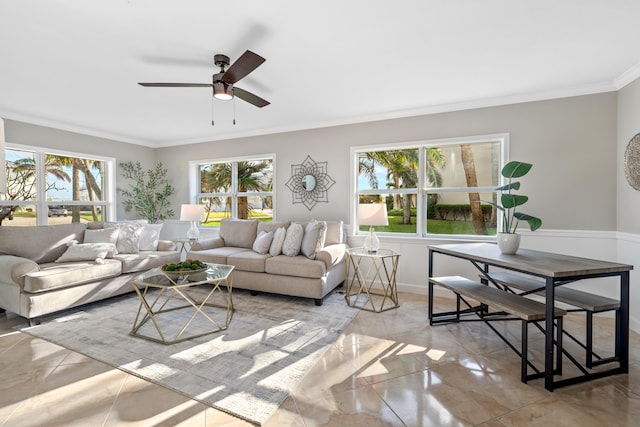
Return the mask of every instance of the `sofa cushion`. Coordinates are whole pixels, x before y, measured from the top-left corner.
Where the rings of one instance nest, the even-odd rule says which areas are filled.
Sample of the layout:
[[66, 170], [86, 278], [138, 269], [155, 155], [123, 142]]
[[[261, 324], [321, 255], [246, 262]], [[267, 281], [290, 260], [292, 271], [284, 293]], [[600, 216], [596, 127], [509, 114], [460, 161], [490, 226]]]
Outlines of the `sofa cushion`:
[[300, 249], [303, 255], [310, 259], [315, 259], [317, 251], [321, 249], [324, 245], [326, 234], [327, 224], [323, 221], [312, 221], [306, 225]]
[[248, 220], [225, 218], [221, 220], [219, 236], [224, 240], [225, 246], [245, 248], [251, 249], [254, 242], [257, 236], [257, 232], [258, 220]]
[[270, 257], [265, 260], [265, 273], [289, 276], [293, 276], [309, 278], [321, 278], [325, 275], [327, 270], [324, 262], [317, 260], [311, 260], [302, 255], [293, 257], [282, 255], [274, 257]]
[[83, 243], [107, 243], [116, 244], [119, 232], [119, 228], [109, 228], [105, 229], [89, 229], [85, 230]]
[[278, 228], [282, 228], [287, 229], [291, 223], [290, 221], [278, 221], [264, 222], [260, 221], [257, 228], [257, 234], [261, 231], [269, 232], [270, 231], [275, 233], [275, 232]]
[[111, 258], [115, 255], [116, 251], [115, 246], [110, 243], [85, 243], [81, 244], [71, 244], [67, 249], [59, 258], [54, 261], [57, 263], [83, 261], [93, 261], [97, 259], [103, 259], [109, 256]]
[[304, 232], [303, 226], [298, 223], [292, 223], [287, 230], [285, 239], [282, 250], [283, 254], [290, 257], [296, 256], [299, 254]]
[[84, 232], [86, 227], [84, 223], [71, 223], [69, 224], [64, 224], [40, 226], [20, 227], [8, 226], [0, 226], [0, 254], [13, 255], [34, 260], [37, 264], [52, 262], [61, 256], [67, 248], [67, 242], [72, 240], [83, 241]]
[[139, 251], [156, 251], [157, 249], [161, 231], [164, 224], [145, 224], [142, 229], [139, 240]]
[[145, 271], [149, 269], [163, 266], [165, 264], [180, 262], [180, 253], [176, 251], [165, 252], [166, 251], [141, 251], [136, 254], [118, 254], [113, 257], [122, 262], [122, 273], [129, 273], [141, 271]]
[[327, 227], [326, 235], [325, 239], [324, 246], [327, 246], [335, 244], [340, 244], [344, 243], [343, 225], [343, 221], [326, 221]]
[[227, 260], [228, 256], [243, 252], [251, 251], [251, 249], [234, 247], [216, 247], [218, 248], [207, 249], [196, 251], [190, 251], [188, 254], [189, 257], [193, 259], [197, 259], [201, 261], [206, 262], [221, 264], [228, 264]]
[[0, 255], [0, 282], [7, 283], [13, 283], [22, 286], [24, 283], [24, 276], [30, 272], [39, 271], [40, 268], [38, 264], [29, 259], [10, 255]]
[[243, 251], [227, 256], [227, 264], [234, 265], [236, 270], [256, 272], [261, 273], [265, 272], [265, 260], [271, 256], [267, 254], [261, 254], [251, 251]]
[[257, 236], [252, 246], [253, 251], [259, 254], [268, 254], [270, 246], [273, 239], [273, 232], [269, 231], [270, 232], [260, 231]]
[[269, 249], [269, 254], [272, 256], [276, 256], [282, 254], [282, 249], [286, 235], [286, 229], [283, 227], [279, 227], [274, 233], [271, 245]]
[[40, 271], [28, 273], [24, 278], [24, 288], [25, 292], [34, 293], [42, 292], [59, 288], [65, 288], [106, 278], [118, 276], [122, 273], [122, 264], [118, 260], [110, 259], [106, 259], [103, 263], [87, 262], [77, 262], [60, 264], [56, 263], [40, 264]]

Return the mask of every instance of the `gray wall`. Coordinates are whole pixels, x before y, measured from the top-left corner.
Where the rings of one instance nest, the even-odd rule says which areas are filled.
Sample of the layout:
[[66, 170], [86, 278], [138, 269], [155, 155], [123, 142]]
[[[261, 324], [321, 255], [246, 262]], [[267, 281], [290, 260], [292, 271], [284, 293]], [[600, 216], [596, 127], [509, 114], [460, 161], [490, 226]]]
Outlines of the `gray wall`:
[[[146, 170], [156, 165], [156, 150], [153, 148], [130, 144], [108, 139], [72, 132], [5, 119], [5, 140], [10, 143], [33, 146], [73, 152], [84, 154], [116, 158], [116, 164], [129, 161], [139, 161]], [[137, 217], [134, 212], [124, 212], [122, 205], [116, 201], [117, 219], [131, 219]], [[116, 188], [127, 188], [127, 183], [117, 171]], [[121, 196], [117, 194], [117, 199]]]
[[640, 132], [640, 78], [620, 90], [618, 96], [618, 136], [617, 157], [619, 166], [617, 176], [618, 189], [617, 207], [618, 231], [637, 234], [640, 234], [640, 192], [632, 188], [627, 182], [624, 173], [624, 152], [631, 138]]
[[[531, 196], [526, 211], [543, 219], [543, 229], [588, 230], [616, 231], [616, 185], [624, 197], [618, 199], [618, 216], [623, 230], [640, 233], [640, 222], [634, 220], [640, 211], [640, 195], [622, 183], [617, 163], [622, 143], [638, 131], [631, 125], [640, 108], [640, 83], [636, 82], [621, 91], [621, 104], [630, 104], [621, 111], [630, 119], [620, 118], [620, 140], [616, 142], [617, 110], [617, 92], [413, 117], [342, 126], [156, 149], [9, 120], [4, 121], [7, 142], [114, 157], [120, 162], [138, 159], [148, 169], [161, 160], [169, 170], [169, 179], [176, 188], [173, 207], [178, 214], [180, 204], [189, 202], [188, 161], [272, 153], [276, 156], [276, 216], [285, 219], [319, 218], [349, 222], [350, 206], [349, 153], [352, 146], [378, 144], [500, 133], [510, 133], [510, 158], [531, 162], [535, 165], [530, 174], [522, 180], [522, 193]], [[329, 203], [318, 203], [311, 212], [301, 204], [293, 204], [291, 191], [284, 185], [291, 175], [291, 166], [302, 162], [308, 154], [317, 162], [328, 162], [327, 173], [337, 182], [329, 191]], [[119, 205], [118, 218], [132, 218], [134, 213], [124, 213]], [[634, 197], [636, 206], [625, 212], [629, 200]], [[117, 187], [126, 186], [118, 172]]]
[[[188, 161], [268, 153], [276, 153], [276, 215], [282, 219], [324, 218], [349, 220], [349, 161], [350, 147], [355, 146], [500, 133], [510, 133], [510, 159], [532, 162], [535, 168], [522, 181], [522, 193], [531, 197], [526, 211], [543, 219], [543, 229], [592, 230], [616, 231], [616, 149], [617, 93], [608, 93], [453, 112], [295, 132], [284, 133], [158, 149], [157, 159], [170, 166], [171, 178], [177, 189], [174, 207], [188, 201]], [[301, 163], [308, 154], [317, 162], [328, 161], [328, 174], [337, 182], [329, 191], [329, 203], [320, 203], [310, 212], [302, 204], [292, 204], [291, 191], [284, 185], [291, 175], [291, 165]]]

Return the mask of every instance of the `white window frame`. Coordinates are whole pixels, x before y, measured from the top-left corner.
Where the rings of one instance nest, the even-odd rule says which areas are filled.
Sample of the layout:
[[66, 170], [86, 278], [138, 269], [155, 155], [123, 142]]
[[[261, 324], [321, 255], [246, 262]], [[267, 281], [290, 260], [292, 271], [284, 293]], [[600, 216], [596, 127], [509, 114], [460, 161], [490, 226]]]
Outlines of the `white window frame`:
[[[351, 197], [350, 204], [350, 220], [353, 225], [351, 232], [352, 236], [365, 235], [365, 231], [360, 231], [357, 216], [357, 211], [359, 196], [369, 194], [417, 194], [416, 206], [417, 210], [416, 227], [416, 233], [391, 233], [377, 232], [378, 235], [411, 238], [482, 240], [490, 239], [495, 240], [495, 236], [459, 235], [429, 234], [426, 229], [426, 194], [460, 192], [469, 193], [470, 187], [459, 187], [449, 188], [445, 187], [433, 188], [427, 188], [425, 181], [425, 153], [427, 148], [493, 142], [500, 142], [500, 169], [504, 166], [508, 157], [509, 147], [509, 133], [498, 133], [493, 134], [438, 139], [422, 140], [396, 143], [356, 146], [351, 147], [350, 178]], [[419, 149], [418, 188], [402, 189], [382, 189], [358, 190], [359, 169], [358, 158], [359, 153], [370, 151], [394, 151], [408, 149]], [[495, 187], [474, 187], [472, 192], [495, 192]], [[498, 216], [498, 229], [500, 229], [502, 217]]]
[[[216, 158], [201, 160], [195, 160], [189, 161], [189, 202], [197, 204], [200, 198], [213, 196], [218, 197], [232, 197], [231, 218], [237, 218], [238, 198], [255, 196], [264, 197], [271, 196], [273, 209], [273, 220], [275, 220], [276, 210], [276, 199], [275, 194], [276, 182], [276, 156], [275, 153], [262, 154], [222, 158]], [[245, 161], [257, 161], [269, 159], [272, 163], [272, 190], [263, 192], [238, 192], [237, 179], [237, 163]], [[204, 164], [210, 164], [213, 163], [232, 163], [232, 184], [230, 192], [222, 193], [200, 193], [200, 166]], [[216, 227], [206, 227], [210, 229]]]
[[[103, 220], [115, 220], [116, 216], [116, 187], [115, 176], [116, 160], [115, 158], [83, 153], [53, 149], [45, 147], [17, 144], [6, 142], [5, 146], [5, 150], [15, 150], [33, 152], [35, 156], [36, 166], [36, 201], [9, 200], [0, 200], [0, 206], [23, 205], [21, 206], [36, 205], [36, 225], [49, 225], [48, 212], [49, 206], [64, 204], [65, 206], [82, 205], [105, 205], [105, 209], [103, 215]], [[45, 155], [81, 158], [101, 161], [105, 163], [104, 178], [104, 182], [105, 188], [103, 188], [104, 200], [98, 201], [46, 201], [46, 173], [44, 165]]]

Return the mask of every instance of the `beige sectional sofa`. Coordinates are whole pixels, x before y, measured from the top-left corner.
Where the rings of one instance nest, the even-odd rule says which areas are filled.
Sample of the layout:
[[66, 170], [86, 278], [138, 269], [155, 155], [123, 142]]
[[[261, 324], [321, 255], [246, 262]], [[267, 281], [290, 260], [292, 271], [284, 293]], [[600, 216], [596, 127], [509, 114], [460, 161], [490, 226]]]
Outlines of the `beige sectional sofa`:
[[124, 293], [134, 291], [130, 281], [137, 273], [168, 263], [178, 262], [181, 258], [174, 242], [159, 240], [160, 226], [133, 222], [115, 223], [76, 223], [56, 225], [21, 227], [0, 226], [0, 308], [13, 312], [30, 320], [32, 324], [39, 322], [41, 316]]
[[263, 222], [251, 220], [222, 219], [218, 237], [197, 241], [192, 246], [186, 257], [214, 263], [234, 265], [233, 287], [245, 289], [255, 292], [264, 292], [311, 298], [315, 300], [316, 305], [321, 305], [323, 297], [346, 280], [347, 266], [346, 245], [344, 241], [342, 222], [308, 221], [285, 221]]

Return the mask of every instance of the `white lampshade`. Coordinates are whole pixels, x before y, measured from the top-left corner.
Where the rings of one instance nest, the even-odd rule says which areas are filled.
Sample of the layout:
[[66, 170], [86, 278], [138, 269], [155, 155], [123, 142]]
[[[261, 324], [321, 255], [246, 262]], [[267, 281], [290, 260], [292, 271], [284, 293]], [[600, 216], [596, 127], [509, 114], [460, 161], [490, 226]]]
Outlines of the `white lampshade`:
[[197, 240], [199, 236], [199, 231], [196, 222], [201, 221], [204, 217], [204, 205], [188, 204], [182, 204], [181, 209], [180, 220], [185, 221], [190, 221], [191, 223], [189, 230], [187, 232], [187, 237], [192, 240]]
[[185, 221], [199, 221], [203, 219], [204, 215], [204, 205], [186, 204], [182, 204], [181, 209], [180, 220]]
[[386, 207], [386, 204], [382, 203], [375, 204], [358, 204], [358, 223], [361, 225], [377, 226], [388, 225], [388, 219]]
[[388, 219], [386, 207], [386, 204], [383, 203], [379, 204], [358, 204], [358, 221], [359, 225], [370, 225], [369, 232], [365, 238], [364, 245], [365, 250], [372, 252], [376, 252], [380, 246], [379, 240], [375, 233], [374, 226], [388, 225]]

